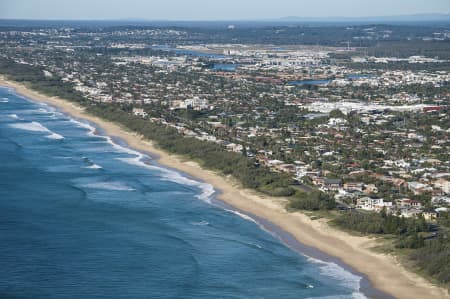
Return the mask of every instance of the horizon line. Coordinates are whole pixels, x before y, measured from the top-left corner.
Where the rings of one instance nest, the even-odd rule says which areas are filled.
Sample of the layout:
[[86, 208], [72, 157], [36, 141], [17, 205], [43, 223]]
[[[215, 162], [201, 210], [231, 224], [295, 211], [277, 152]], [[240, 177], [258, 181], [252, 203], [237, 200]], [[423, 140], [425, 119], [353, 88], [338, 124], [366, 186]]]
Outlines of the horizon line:
[[124, 21], [147, 22], [272, 22], [292, 22], [305, 20], [308, 21], [318, 21], [316, 20], [325, 21], [339, 21], [358, 20], [362, 21], [364, 20], [383, 19], [388, 18], [392, 19], [399, 18], [407, 18], [422, 17], [422, 21], [426, 21], [427, 17], [433, 18], [434, 17], [448, 17], [448, 21], [450, 22], [450, 12], [437, 12], [435, 13], [425, 13], [409, 14], [387, 15], [361, 16], [291, 16], [275, 17], [255, 19], [158, 19], [132, 18], [91, 18], [87, 19], [77, 18], [69, 19], [47, 18], [27, 18], [1, 17], [0, 21], [6, 20], [13, 21], [88, 21]]

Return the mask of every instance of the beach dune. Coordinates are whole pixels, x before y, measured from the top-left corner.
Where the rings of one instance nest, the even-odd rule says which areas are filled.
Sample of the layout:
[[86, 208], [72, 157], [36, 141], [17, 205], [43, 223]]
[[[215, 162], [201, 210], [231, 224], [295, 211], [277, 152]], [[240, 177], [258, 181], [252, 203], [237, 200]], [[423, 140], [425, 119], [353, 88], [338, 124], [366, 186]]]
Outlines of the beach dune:
[[238, 209], [268, 221], [290, 234], [301, 243], [316, 248], [321, 251], [340, 260], [366, 276], [374, 287], [397, 298], [450, 298], [448, 291], [432, 284], [420, 276], [407, 270], [396, 261], [395, 257], [375, 252], [369, 248], [376, 246], [376, 239], [365, 237], [354, 236], [329, 226], [324, 219], [312, 220], [306, 215], [300, 212], [287, 212], [285, 208], [286, 199], [269, 197], [241, 187], [232, 179], [202, 168], [196, 163], [168, 153], [159, 149], [150, 141], [117, 125], [86, 113], [83, 108], [63, 99], [42, 95], [29, 89], [23, 85], [9, 81], [0, 76], [0, 85], [15, 88], [18, 93], [37, 101], [52, 105], [77, 118], [82, 118], [92, 122], [103, 128], [108, 135], [118, 137], [126, 141], [130, 147], [158, 156], [158, 162], [166, 166], [177, 169], [213, 185], [220, 192], [218, 199]]

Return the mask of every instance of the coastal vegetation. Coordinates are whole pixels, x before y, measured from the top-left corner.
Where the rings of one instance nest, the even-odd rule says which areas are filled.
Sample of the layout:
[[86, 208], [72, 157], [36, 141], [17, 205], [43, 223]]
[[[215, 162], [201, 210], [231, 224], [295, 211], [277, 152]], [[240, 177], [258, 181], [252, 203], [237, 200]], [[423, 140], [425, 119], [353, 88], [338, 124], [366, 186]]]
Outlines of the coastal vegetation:
[[143, 119], [134, 117], [132, 114], [126, 112], [124, 107], [115, 107], [111, 105], [96, 104], [88, 107], [88, 111], [95, 115], [120, 124], [126, 128], [140, 134], [146, 138], [155, 142], [160, 148], [169, 152], [187, 157], [198, 162], [206, 168], [218, 171], [224, 175], [231, 175], [241, 183], [244, 187], [255, 189], [269, 195], [276, 196], [288, 196], [293, 195], [295, 191], [289, 186], [294, 182], [286, 175], [272, 172], [266, 167], [255, 165], [255, 161], [248, 159], [241, 154], [229, 152], [225, 151], [221, 146], [210, 142], [198, 140], [194, 138], [184, 137], [178, 133], [176, 129], [152, 123]]
[[[314, 46], [304, 52], [293, 47], [286, 53], [280, 48], [273, 49], [252, 44], [248, 49], [231, 49], [244, 55], [230, 55], [229, 60], [221, 61], [217, 53], [215, 59], [181, 54], [186, 50], [175, 49], [172, 30], [149, 34], [145, 27], [128, 28], [109, 27], [93, 33], [90, 28], [77, 28], [70, 32], [48, 33], [51, 39], [39, 33], [29, 40], [26, 29], [12, 29], [26, 32], [5, 34], [5, 46], [0, 54], [0, 73], [45, 95], [56, 96], [75, 102], [91, 114], [115, 123], [152, 141], [161, 149], [197, 162], [202, 166], [235, 180], [244, 187], [254, 189], [267, 195], [288, 197], [287, 210], [292, 211], [300, 210], [327, 216], [333, 225], [348, 231], [392, 241], [392, 253], [405, 255], [414, 268], [444, 284], [449, 282], [449, 219], [445, 211], [436, 214], [436, 196], [444, 195], [443, 187], [433, 186], [441, 174], [445, 181], [449, 168], [448, 135], [450, 131], [448, 99], [450, 92], [447, 73], [450, 62], [438, 60], [449, 58], [449, 42], [436, 35], [433, 28], [390, 26], [336, 28], [322, 27], [257, 28], [252, 31], [240, 28], [234, 30], [186, 28], [186, 34], [177, 35], [177, 46], [189, 45], [214, 41], [290, 45], [302, 44], [337, 46], [337, 50]], [[368, 212], [356, 207], [358, 199], [381, 199], [390, 204], [390, 211]], [[230, 62], [244, 66], [236, 71], [224, 72], [211, 71], [215, 62]], [[427, 112], [421, 110], [397, 111], [395, 105], [413, 105], [421, 103], [439, 107]], [[402, 200], [409, 200], [421, 205], [420, 212], [435, 212], [426, 221], [422, 213], [402, 216], [417, 207], [400, 205]], [[427, 190], [413, 190], [409, 183], [426, 183]], [[150, 44], [170, 44], [170, 50], [155, 50]], [[179, 105], [194, 99], [205, 101], [201, 106]], [[351, 111], [339, 103], [343, 99], [353, 99]], [[293, 61], [303, 61], [304, 65], [291, 68], [283, 66]], [[372, 57], [394, 57], [394, 61], [381, 63]], [[339, 186], [327, 186], [325, 180], [339, 181]], [[210, 52], [225, 53], [228, 48], [217, 47]], [[321, 110], [328, 104], [337, 104], [331, 111]], [[422, 55], [430, 59], [408, 59], [414, 55]], [[288, 84], [295, 82], [323, 82], [319, 84]], [[312, 48], [318, 57], [308, 56]], [[98, 39], [87, 38], [89, 34], [98, 35]], [[362, 110], [358, 105], [371, 107]], [[424, 41], [431, 36], [434, 41]], [[135, 109], [143, 114], [135, 115]], [[228, 145], [239, 147], [226, 149]]]
[[[355, 231], [362, 233], [375, 234], [393, 234], [405, 237], [421, 232], [429, 232], [432, 228], [425, 220], [423, 216], [418, 217], [417, 219], [413, 218], [409, 218], [399, 217], [382, 211], [382, 213], [350, 211], [341, 214], [331, 222], [344, 229]], [[414, 243], [413, 247], [419, 245]]]
[[[450, 281], [450, 235], [448, 227], [433, 225], [426, 221], [422, 214], [415, 218], [409, 218], [399, 217], [395, 215], [388, 215], [384, 210], [380, 213], [371, 212], [350, 211], [342, 213], [330, 221], [331, 224], [351, 232], [387, 237], [394, 236], [393, 240], [394, 250], [405, 255], [412, 267], [440, 283], [448, 285]], [[448, 218], [448, 213], [443, 213], [441, 222]]]
[[311, 211], [324, 210], [331, 210], [335, 208], [336, 204], [334, 198], [329, 194], [322, 192], [318, 190], [314, 190], [308, 193], [304, 192], [298, 192], [290, 201], [288, 205], [288, 209], [301, 210], [307, 210]]
[[434, 278], [439, 282], [448, 284], [450, 281], [450, 244], [448, 235], [440, 234], [438, 238], [424, 242], [424, 245], [411, 253], [409, 257], [413, 262], [414, 266], [420, 271]]
[[[293, 186], [293, 180], [285, 173], [275, 173], [265, 166], [259, 165], [256, 161], [241, 154], [226, 151], [218, 144], [183, 136], [176, 129], [160, 124], [151, 122], [143, 118], [135, 117], [131, 112], [132, 106], [125, 104], [104, 104], [87, 101], [83, 95], [75, 90], [73, 85], [53, 77], [46, 77], [42, 68], [25, 64], [20, 64], [8, 59], [0, 59], [0, 72], [10, 79], [24, 84], [37, 91], [50, 96], [57, 96], [74, 102], [86, 108], [89, 113], [116, 123], [153, 141], [162, 149], [175, 154], [181, 155], [198, 162], [204, 167], [217, 171], [223, 175], [231, 175], [245, 187], [254, 189], [271, 196], [289, 196], [289, 202], [287, 208], [291, 210], [327, 211], [332, 210], [336, 207], [336, 203], [332, 195], [315, 189], [310, 192], [300, 191]], [[331, 223], [341, 228], [359, 233], [389, 236], [395, 236], [395, 247], [398, 251], [407, 250], [407, 259], [421, 272], [444, 284], [449, 283], [450, 271], [448, 266], [450, 257], [449, 235], [444, 222], [440, 224], [445, 228], [437, 231], [435, 227], [431, 226], [421, 218], [417, 219], [407, 219], [384, 213], [368, 213], [352, 211], [333, 216]], [[378, 185], [381, 193], [390, 194], [391, 190], [389, 184], [384, 192], [383, 185]], [[364, 155], [361, 159], [366, 160], [372, 156], [368, 147]], [[331, 113], [334, 117], [342, 117], [342, 113], [336, 110]], [[308, 126], [314, 126], [317, 119], [304, 122]], [[194, 117], [200, 113], [189, 112], [190, 118]], [[267, 140], [259, 140], [263, 143], [272, 142]], [[327, 166], [326, 161], [321, 166]], [[280, 119], [275, 121], [287, 121]]]
[[296, 192], [291, 186], [294, 182], [285, 174], [271, 172], [267, 167], [256, 165], [255, 161], [237, 153], [227, 152], [220, 145], [205, 141], [198, 140], [194, 138], [187, 138], [178, 133], [176, 129], [159, 124], [152, 123], [144, 119], [135, 117], [130, 111], [130, 107], [126, 105], [112, 105], [97, 103], [89, 103], [67, 83], [44, 76], [42, 71], [37, 68], [27, 65], [0, 59], [0, 71], [7, 75], [9, 79], [29, 85], [33, 89], [50, 96], [55, 96], [70, 100], [84, 106], [89, 113], [119, 124], [129, 130], [139, 133], [147, 139], [154, 141], [160, 148], [174, 154], [182, 155], [198, 162], [206, 168], [218, 171], [224, 175], [231, 175], [247, 188], [251, 188], [272, 196], [291, 196]]

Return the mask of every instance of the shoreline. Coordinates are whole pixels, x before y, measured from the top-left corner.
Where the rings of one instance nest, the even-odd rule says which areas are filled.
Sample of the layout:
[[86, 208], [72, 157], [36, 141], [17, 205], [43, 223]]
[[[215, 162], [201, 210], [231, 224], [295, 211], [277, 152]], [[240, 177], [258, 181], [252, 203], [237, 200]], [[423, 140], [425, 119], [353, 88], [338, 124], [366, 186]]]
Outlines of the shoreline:
[[[212, 198], [210, 204], [221, 209], [234, 213], [238, 212], [252, 219], [248, 221], [253, 221], [258, 227], [271, 235], [291, 250], [309, 259], [314, 263], [331, 263], [336, 265], [346, 271], [361, 278], [359, 282], [360, 287], [359, 291], [368, 298], [387, 299], [393, 299], [394, 297], [374, 287], [366, 275], [359, 272], [352, 267], [344, 263], [341, 259], [327, 254], [314, 247], [303, 244], [288, 232], [277, 226], [266, 219], [261, 218], [255, 215], [237, 208], [228, 204], [224, 201], [220, 199], [221, 190], [214, 187], [214, 192], [211, 196]], [[142, 150], [141, 152], [151, 158], [151, 165], [155, 165], [159, 167], [178, 172], [190, 179], [198, 181], [205, 184], [206, 182], [187, 173], [183, 172], [178, 169], [164, 165], [158, 162], [160, 156], [154, 153]], [[121, 146], [130, 147], [126, 141], [116, 136], [110, 136], [114, 142]], [[96, 124], [88, 122], [98, 129], [102, 134], [107, 134], [104, 130]]]
[[340, 258], [326, 254], [319, 249], [315, 247], [307, 245], [296, 239], [293, 235], [264, 218], [261, 218], [246, 211], [241, 210], [229, 205], [221, 200], [215, 199], [216, 202], [212, 202], [219, 207], [228, 210], [232, 209], [237, 212], [242, 213], [253, 219], [260, 228], [270, 234], [291, 250], [298, 253], [314, 263], [331, 263], [336, 265], [346, 271], [361, 278], [359, 282], [359, 291], [368, 298], [385, 299], [391, 299], [395, 297], [379, 289], [374, 287], [366, 275], [358, 271], [353, 267], [343, 262]]
[[[220, 199], [221, 190], [214, 186], [214, 193], [211, 195], [212, 199], [210, 204], [219, 208], [229, 211], [233, 213], [237, 212], [245, 215], [250, 218], [260, 229], [265, 231], [274, 237], [291, 250], [309, 259], [315, 260], [312, 263], [332, 263], [346, 271], [361, 278], [359, 282], [360, 286], [359, 291], [368, 298], [387, 299], [393, 299], [394, 297], [381, 290], [374, 287], [366, 275], [358, 271], [354, 268], [344, 263], [340, 258], [333, 256], [327, 254], [314, 247], [306, 245], [297, 240], [293, 235], [274, 224], [268, 220], [255, 215], [231, 205]], [[152, 159], [151, 164], [178, 172], [190, 179], [204, 183], [208, 183], [196, 177], [191, 175], [176, 168], [161, 164], [158, 161], [160, 157], [158, 154], [142, 150], [140, 152], [147, 155]], [[116, 136], [111, 136], [112, 140], [122, 146], [130, 147], [127, 142]], [[102, 132], [106, 134], [102, 128], [97, 126], [95, 123], [90, 123]]]
[[422, 277], [407, 270], [397, 262], [393, 256], [374, 252], [369, 249], [377, 244], [376, 238], [354, 236], [331, 227], [323, 219], [312, 220], [306, 215], [299, 212], [288, 213], [284, 207], [286, 199], [269, 197], [240, 187], [231, 179], [200, 167], [197, 163], [165, 152], [159, 149], [150, 141], [144, 140], [136, 133], [129, 132], [117, 125], [86, 113], [83, 108], [73, 103], [59, 98], [44, 96], [18, 83], [12, 82], [0, 77], [0, 85], [14, 89], [19, 94], [36, 101], [49, 104], [74, 117], [87, 120], [95, 124], [104, 130], [107, 135], [119, 138], [127, 143], [129, 147], [144, 152], [148, 152], [160, 165], [185, 173], [190, 176], [212, 185], [217, 192], [214, 197], [225, 204], [268, 223], [275, 228], [275, 232], [279, 232], [295, 239], [299, 244], [318, 251], [337, 260], [354, 271], [370, 281], [370, 287], [366, 289], [361, 281], [361, 290], [373, 288], [379, 290], [396, 298], [450, 298], [448, 291], [432, 284]]

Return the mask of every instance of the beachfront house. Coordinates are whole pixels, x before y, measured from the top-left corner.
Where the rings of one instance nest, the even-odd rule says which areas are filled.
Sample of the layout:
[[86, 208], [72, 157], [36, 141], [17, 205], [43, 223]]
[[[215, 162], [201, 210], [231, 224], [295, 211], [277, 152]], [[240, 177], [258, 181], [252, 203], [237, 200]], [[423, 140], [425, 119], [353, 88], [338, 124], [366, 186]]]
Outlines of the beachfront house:
[[392, 202], [386, 202], [381, 198], [362, 197], [364, 198], [358, 198], [356, 208], [359, 209], [371, 211], [380, 211], [384, 208], [391, 209], [393, 206]]
[[146, 117], [148, 115], [144, 110], [143, 108], [133, 108], [133, 113], [135, 116]]

